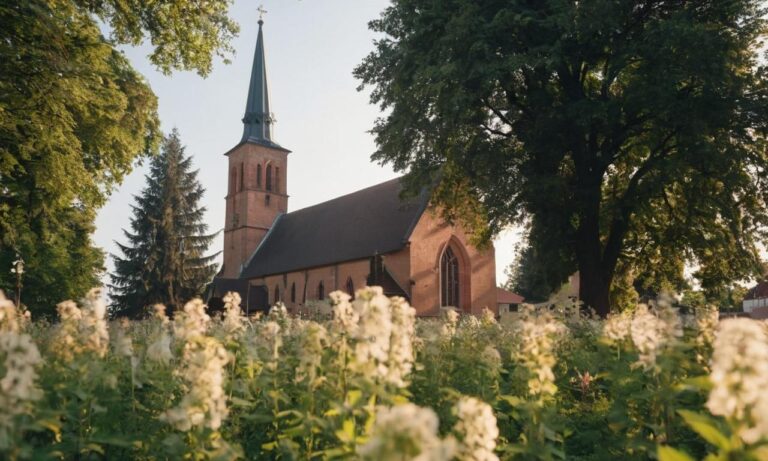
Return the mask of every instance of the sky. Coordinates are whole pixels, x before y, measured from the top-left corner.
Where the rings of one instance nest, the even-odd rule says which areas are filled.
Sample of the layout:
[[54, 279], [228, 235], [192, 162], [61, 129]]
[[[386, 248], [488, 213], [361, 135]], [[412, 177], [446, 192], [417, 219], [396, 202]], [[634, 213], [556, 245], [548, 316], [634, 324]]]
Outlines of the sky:
[[[198, 177], [206, 191], [201, 204], [207, 208], [205, 219], [212, 233], [223, 229], [227, 180], [227, 159], [222, 155], [239, 142], [242, 135], [242, 123], [258, 26], [258, 8], [261, 3], [266, 11], [263, 29], [271, 109], [277, 121], [273, 128], [273, 140], [292, 151], [288, 159], [289, 213], [399, 176], [390, 166], [372, 163], [369, 156], [376, 150], [373, 136], [368, 132], [381, 111], [369, 102], [368, 91], [357, 92], [358, 82], [351, 72], [373, 48], [374, 33], [368, 30], [367, 22], [378, 17], [389, 2], [384, 0], [264, 0], [236, 0], [229, 14], [240, 24], [240, 34], [232, 43], [236, 53], [229, 66], [218, 60], [209, 76], [205, 79], [192, 72], [178, 72], [165, 76], [152, 67], [147, 58], [152, 49], [147, 45], [122, 48], [135, 68], [143, 74], [157, 96], [162, 130], [167, 133], [175, 127], [200, 173]], [[113, 193], [108, 203], [98, 214], [94, 242], [109, 254], [118, 252], [115, 240], [125, 242], [122, 231], [130, 227], [131, 205], [144, 187], [148, 165], [137, 167]], [[510, 228], [495, 239], [497, 284], [505, 282], [504, 270], [513, 260], [519, 231]], [[224, 244], [221, 233], [211, 246], [211, 252], [219, 251]], [[113, 268], [111, 257], [107, 261], [108, 272]]]

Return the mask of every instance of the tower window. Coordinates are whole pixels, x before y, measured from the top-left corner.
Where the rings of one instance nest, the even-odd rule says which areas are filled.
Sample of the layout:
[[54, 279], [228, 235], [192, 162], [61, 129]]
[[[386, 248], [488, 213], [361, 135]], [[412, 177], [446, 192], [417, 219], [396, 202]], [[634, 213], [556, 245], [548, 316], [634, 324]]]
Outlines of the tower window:
[[320, 281], [318, 285], [317, 292], [317, 299], [319, 300], [323, 300], [325, 297], [325, 293], [323, 281]]
[[238, 191], [242, 191], [244, 186], [244, 165], [241, 161], [239, 172], [239, 178]]
[[270, 195], [265, 195], [265, 206], [267, 206], [267, 208], [270, 204]]
[[272, 167], [271, 165], [267, 165], [266, 170], [266, 190], [271, 191], [272, 189]]
[[279, 167], [275, 167], [275, 178], [274, 183], [275, 181], [275, 186], [274, 191], [279, 193], [280, 189], [280, 169]]
[[236, 186], [237, 172], [236, 167], [232, 167], [231, 169], [230, 176], [230, 193], [232, 193], [236, 192]]
[[296, 287], [295, 282], [291, 284], [290, 296], [291, 302], [294, 303], [296, 302]]
[[348, 278], [346, 282], [346, 290], [349, 295], [353, 297], [354, 297], [354, 285], [353, 281], [351, 277], [348, 277]]
[[256, 166], [256, 186], [261, 189], [262, 183], [262, 168], [260, 164]]
[[447, 247], [441, 258], [440, 270], [441, 284], [441, 306], [447, 306], [459, 307], [459, 261], [450, 247]]

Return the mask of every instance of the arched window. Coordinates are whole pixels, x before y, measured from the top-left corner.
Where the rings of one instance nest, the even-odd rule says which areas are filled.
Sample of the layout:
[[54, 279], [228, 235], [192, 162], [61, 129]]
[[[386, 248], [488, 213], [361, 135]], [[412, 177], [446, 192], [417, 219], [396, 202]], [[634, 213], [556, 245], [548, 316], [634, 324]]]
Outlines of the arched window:
[[271, 192], [272, 188], [272, 167], [271, 165], [267, 165], [266, 170], [266, 190]]
[[260, 164], [256, 166], [256, 184], [257, 188], [261, 188], [262, 182], [262, 168]]
[[292, 303], [295, 303], [296, 301], [296, 287], [295, 282], [291, 284], [290, 298]]
[[354, 285], [353, 281], [351, 277], [348, 277], [347, 281], [346, 282], [346, 290], [349, 295], [353, 297], [354, 297]]
[[317, 300], [321, 300], [325, 299], [325, 293], [323, 281], [320, 281], [318, 285], [317, 292]]
[[280, 297], [279, 285], [276, 285], [274, 289], [274, 303], [276, 303], [280, 301], [281, 300]]
[[239, 176], [238, 191], [242, 191], [244, 186], [244, 165], [241, 161], [239, 172]]
[[450, 247], [447, 247], [442, 255], [440, 265], [441, 289], [441, 306], [447, 306], [459, 307], [459, 261]]
[[280, 189], [280, 169], [279, 167], [275, 167], [274, 191], [279, 193]]

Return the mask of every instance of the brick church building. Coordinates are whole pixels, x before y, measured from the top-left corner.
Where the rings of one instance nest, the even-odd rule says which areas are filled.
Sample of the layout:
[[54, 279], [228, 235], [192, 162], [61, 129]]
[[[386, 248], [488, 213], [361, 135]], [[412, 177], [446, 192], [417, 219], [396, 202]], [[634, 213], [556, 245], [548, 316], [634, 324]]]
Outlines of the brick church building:
[[273, 119], [270, 112], [262, 30], [263, 21], [259, 20], [259, 28], [245, 113], [243, 136], [239, 143], [225, 154], [229, 161], [229, 176], [224, 233], [224, 262], [211, 287], [210, 296], [216, 299], [228, 291], [238, 291], [248, 312], [266, 309], [280, 300], [290, 309], [296, 309], [310, 301], [325, 299], [330, 292], [341, 289], [353, 295], [355, 290], [366, 285], [381, 285], [386, 294], [405, 297], [416, 308], [419, 315], [438, 315], [442, 306], [454, 306], [467, 313], [480, 313], [484, 307], [497, 311], [497, 294], [495, 276], [495, 257], [493, 247], [481, 250], [473, 247], [460, 227], [449, 225], [429, 208], [427, 194], [405, 201], [400, 199], [401, 185], [398, 178], [300, 210], [288, 212], [288, 150], [271, 138]]

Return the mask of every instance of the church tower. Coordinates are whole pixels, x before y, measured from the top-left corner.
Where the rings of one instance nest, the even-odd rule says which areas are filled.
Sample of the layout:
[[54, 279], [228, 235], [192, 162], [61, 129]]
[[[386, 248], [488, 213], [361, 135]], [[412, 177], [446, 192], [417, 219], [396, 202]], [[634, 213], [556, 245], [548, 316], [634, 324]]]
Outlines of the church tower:
[[228, 192], [226, 198], [226, 220], [224, 228], [224, 264], [221, 276], [225, 278], [237, 278], [250, 257], [264, 238], [278, 216], [287, 212], [287, 156], [290, 152], [272, 140], [272, 125], [275, 121], [270, 111], [262, 28], [264, 20], [258, 19], [259, 28], [245, 112], [242, 121], [244, 125], [242, 138], [238, 144], [225, 154], [229, 161]]

